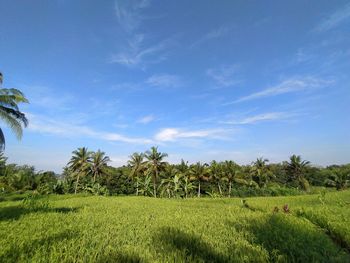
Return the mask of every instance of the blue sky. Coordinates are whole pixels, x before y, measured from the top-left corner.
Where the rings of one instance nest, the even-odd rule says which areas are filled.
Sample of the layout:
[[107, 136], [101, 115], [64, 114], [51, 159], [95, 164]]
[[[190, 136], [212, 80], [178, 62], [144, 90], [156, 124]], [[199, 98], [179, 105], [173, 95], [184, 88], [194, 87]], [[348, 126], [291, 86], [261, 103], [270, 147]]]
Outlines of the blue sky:
[[20, 107], [28, 116], [30, 124], [20, 142], [5, 128], [7, 143], [6, 154], [11, 162], [33, 164], [38, 169], [47, 169], [59, 172], [69, 159], [72, 151], [78, 147], [85, 146], [92, 150], [103, 149], [111, 158], [114, 165], [125, 164], [130, 154], [136, 151], [143, 151], [154, 145], [168, 153], [170, 162], [177, 162], [182, 158], [191, 162], [232, 159], [243, 165], [262, 155], [274, 162], [285, 160], [292, 154], [299, 154], [316, 165], [350, 162], [349, 130], [350, 126], [350, 1], [198, 1], [94, 1], [90, 0], [78, 1], [40, 1], [0, 0], [1, 19], [0, 28], [0, 69], [5, 77], [3, 86], [20, 88], [30, 100], [30, 104]]

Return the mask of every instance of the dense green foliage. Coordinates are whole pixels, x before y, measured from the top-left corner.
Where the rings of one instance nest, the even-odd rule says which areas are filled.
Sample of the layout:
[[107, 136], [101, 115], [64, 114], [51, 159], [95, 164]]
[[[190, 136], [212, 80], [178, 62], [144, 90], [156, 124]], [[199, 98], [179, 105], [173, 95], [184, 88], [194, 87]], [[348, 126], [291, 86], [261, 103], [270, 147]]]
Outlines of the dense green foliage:
[[74, 195], [28, 196], [23, 200], [23, 196], [5, 196], [0, 204], [0, 262], [193, 262], [350, 262], [350, 191], [334, 192], [328, 193], [288, 197], [263, 197], [242, 199], [236, 198], [166, 199], [138, 197], [107, 197]]
[[167, 154], [159, 152], [157, 148], [153, 147], [145, 153], [135, 153], [131, 155], [128, 165], [116, 168], [109, 166], [110, 158], [102, 151], [93, 152], [84, 147], [73, 151], [72, 156], [64, 170], [63, 174], [59, 176], [51, 172], [36, 172], [33, 166], [19, 166], [12, 164], [6, 164], [6, 159], [1, 152], [0, 157], [0, 192], [22, 192], [33, 190], [43, 194], [88, 193], [98, 195], [137, 195], [173, 198], [180, 198], [209, 196], [213, 197], [250, 196], [271, 196], [303, 194], [312, 192], [315, 187], [325, 187], [340, 190], [346, 189], [350, 184], [350, 165], [335, 165], [324, 168], [311, 166], [307, 161], [302, 160], [300, 156], [292, 155], [289, 162], [270, 164], [267, 159], [259, 158], [250, 165], [239, 165], [231, 160], [220, 162], [213, 161], [209, 164], [199, 162], [191, 165], [184, 161], [179, 164], [170, 164], [165, 161]]

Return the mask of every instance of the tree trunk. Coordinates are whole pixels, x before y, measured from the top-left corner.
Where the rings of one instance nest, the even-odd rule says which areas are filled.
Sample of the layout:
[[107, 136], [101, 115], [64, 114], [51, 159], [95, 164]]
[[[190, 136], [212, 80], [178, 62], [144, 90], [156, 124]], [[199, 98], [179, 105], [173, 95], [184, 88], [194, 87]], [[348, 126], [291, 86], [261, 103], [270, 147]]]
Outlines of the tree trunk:
[[80, 173], [78, 173], [78, 174], [75, 187], [75, 194], [77, 194], [77, 189], [79, 181], [80, 175]]
[[154, 197], [157, 197], [156, 185], [157, 171], [156, 169], [155, 174], [155, 175], [153, 179], [153, 186], [154, 190], [153, 191]]
[[96, 178], [96, 173], [94, 173], [93, 183], [94, 182], [95, 184]]
[[218, 183], [218, 187], [220, 195], [222, 195], [222, 191], [221, 188], [220, 183]]
[[139, 189], [139, 183], [138, 178], [136, 178], [137, 182], [136, 183], [136, 196], [138, 196], [139, 191], [138, 187]]
[[[169, 188], [167, 188], [168, 198], [171, 198], [171, 195], [170, 195], [170, 189]], [[169, 187], [169, 186], [168, 186]]]
[[228, 195], [230, 198], [231, 194], [232, 187], [232, 183], [230, 180], [229, 185], [229, 195]]
[[200, 194], [201, 187], [200, 180], [199, 182], [198, 193], [198, 197], [200, 197], [201, 193]]

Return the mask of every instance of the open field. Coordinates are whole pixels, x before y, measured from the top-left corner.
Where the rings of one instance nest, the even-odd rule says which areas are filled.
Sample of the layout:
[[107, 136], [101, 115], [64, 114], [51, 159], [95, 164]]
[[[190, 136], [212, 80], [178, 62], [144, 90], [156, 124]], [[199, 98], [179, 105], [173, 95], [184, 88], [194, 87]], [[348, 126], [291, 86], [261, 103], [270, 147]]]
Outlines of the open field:
[[[37, 199], [28, 199], [24, 202], [16, 197], [3, 198], [0, 204], [0, 262], [179, 262], [307, 262], [350, 262], [350, 191], [328, 193], [324, 195], [311, 195], [287, 197], [269, 197], [247, 198], [245, 202], [238, 198], [224, 199], [161, 199], [136, 197], [58, 196], [48, 196]], [[290, 212], [284, 213], [282, 206], [288, 204]]]

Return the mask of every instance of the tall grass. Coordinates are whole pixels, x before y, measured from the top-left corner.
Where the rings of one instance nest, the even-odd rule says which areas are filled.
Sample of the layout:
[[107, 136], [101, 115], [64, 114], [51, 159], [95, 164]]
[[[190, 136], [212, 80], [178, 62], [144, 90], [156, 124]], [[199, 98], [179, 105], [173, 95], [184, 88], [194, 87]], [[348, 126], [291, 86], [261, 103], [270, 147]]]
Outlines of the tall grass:
[[[349, 251], [332, 237], [323, 227], [308, 216], [302, 216], [301, 211], [323, 216], [328, 219], [328, 225], [334, 232], [345, 233], [341, 238], [345, 240], [350, 236], [349, 216], [350, 191], [338, 193], [328, 193], [322, 200], [319, 195], [284, 197], [265, 197], [247, 198], [244, 206], [240, 198], [172, 200], [141, 197], [62, 196], [53, 196], [34, 199], [29, 201], [17, 200], [8, 200], [0, 202], [0, 262], [270, 262], [350, 262]], [[282, 208], [287, 203], [291, 213], [284, 213]]]

